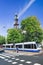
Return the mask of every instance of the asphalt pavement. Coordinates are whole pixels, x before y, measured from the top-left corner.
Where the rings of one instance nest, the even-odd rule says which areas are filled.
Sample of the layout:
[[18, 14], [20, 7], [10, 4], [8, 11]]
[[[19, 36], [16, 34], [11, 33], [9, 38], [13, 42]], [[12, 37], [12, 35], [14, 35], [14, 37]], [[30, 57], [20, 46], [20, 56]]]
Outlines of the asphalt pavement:
[[41, 54], [30, 56], [24, 55], [26, 56], [22, 55], [17, 54], [19, 53], [13, 54], [7, 53], [3, 52], [5, 53], [0, 53], [0, 65], [43, 65], [43, 54]]

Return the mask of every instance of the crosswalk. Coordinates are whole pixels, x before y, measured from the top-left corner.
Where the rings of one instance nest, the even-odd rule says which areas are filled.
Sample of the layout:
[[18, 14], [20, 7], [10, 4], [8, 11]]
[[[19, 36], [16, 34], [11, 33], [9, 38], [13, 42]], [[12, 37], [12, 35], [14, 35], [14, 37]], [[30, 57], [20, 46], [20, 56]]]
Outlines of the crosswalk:
[[[32, 63], [33, 62], [29, 60], [21, 59], [19, 57], [19, 53], [18, 55], [16, 54], [5, 53], [1, 53], [3, 54], [0, 54], [0, 59], [4, 60], [6, 62], [10, 63], [12, 65], [27, 65], [31, 64], [32, 65]], [[36, 63], [33, 64], [34, 65], [40, 65], [42, 64]]]

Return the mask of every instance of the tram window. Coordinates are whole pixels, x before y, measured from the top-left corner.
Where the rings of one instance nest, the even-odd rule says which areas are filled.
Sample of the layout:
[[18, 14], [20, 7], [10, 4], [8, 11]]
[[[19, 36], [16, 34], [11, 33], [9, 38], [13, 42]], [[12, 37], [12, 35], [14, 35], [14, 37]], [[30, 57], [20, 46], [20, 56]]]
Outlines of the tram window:
[[31, 48], [33, 49], [33, 44], [31, 44]]
[[11, 48], [15, 47], [13, 46], [12, 44]]
[[6, 46], [6, 48], [10, 48], [10, 46]]
[[34, 49], [36, 49], [36, 45], [34, 43]]
[[36, 44], [31, 44], [31, 49], [36, 49]]
[[5, 46], [2, 47], [5, 48]]
[[29, 48], [30, 50], [31, 46], [30, 44], [26, 44], [25, 43], [24, 48]]
[[22, 45], [16, 45], [16, 47], [21, 48], [22, 48]]

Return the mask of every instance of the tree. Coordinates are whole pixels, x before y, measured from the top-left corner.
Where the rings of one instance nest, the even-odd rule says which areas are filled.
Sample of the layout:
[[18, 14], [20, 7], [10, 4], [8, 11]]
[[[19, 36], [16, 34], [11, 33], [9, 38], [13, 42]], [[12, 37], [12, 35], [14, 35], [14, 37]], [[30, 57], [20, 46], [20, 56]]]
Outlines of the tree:
[[13, 29], [8, 29], [8, 33], [7, 37], [8, 43], [17, 43], [22, 42], [23, 38], [20, 30], [19, 29], [15, 29], [11, 28]]
[[5, 43], [5, 37], [0, 35], [0, 45]]
[[32, 16], [27, 18], [23, 20], [22, 20], [21, 24], [21, 28], [22, 30], [26, 30], [26, 36], [25, 34], [26, 40], [27, 41], [35, 41], [39, 43], [42, 41], [43, 37], [42, 29], [40, 25], [40, 23], [36, 17], [34, 16]]

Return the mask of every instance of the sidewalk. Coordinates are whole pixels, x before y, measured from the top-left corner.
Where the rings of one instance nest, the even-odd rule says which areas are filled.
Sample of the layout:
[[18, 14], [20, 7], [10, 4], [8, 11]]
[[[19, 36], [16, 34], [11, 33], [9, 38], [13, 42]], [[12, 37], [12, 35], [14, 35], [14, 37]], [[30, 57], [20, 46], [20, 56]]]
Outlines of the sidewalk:
[[42, 54], [43, 52], [42, 51], [38, 52], [26, 52], [20, 51], [17, 53], [16, 51], [12, 50], [5, 50], [5, 52], [12, 54], [16, 54], [23, 55], [34, 56], [32, 55]]

